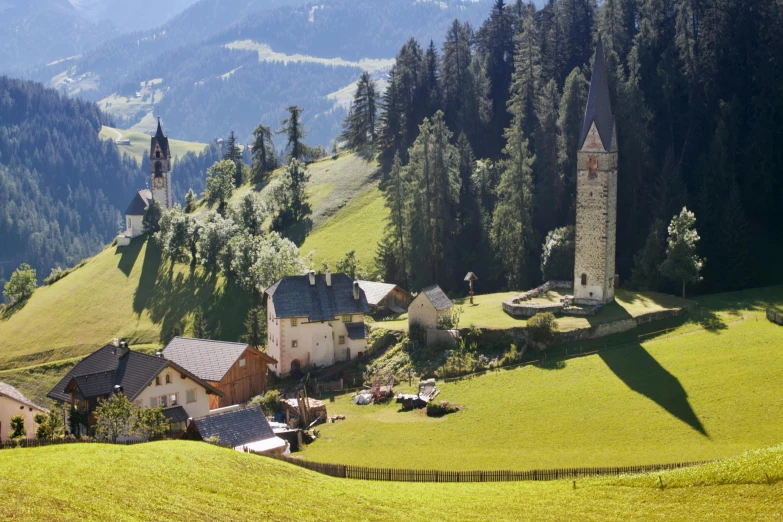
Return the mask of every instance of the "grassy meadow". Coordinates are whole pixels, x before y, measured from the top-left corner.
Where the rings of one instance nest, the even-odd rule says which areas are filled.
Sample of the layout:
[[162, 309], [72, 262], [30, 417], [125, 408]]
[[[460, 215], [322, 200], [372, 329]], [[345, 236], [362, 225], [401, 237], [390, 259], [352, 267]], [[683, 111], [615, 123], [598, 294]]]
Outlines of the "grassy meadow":
[[[567, 331], [639, 316], [652, 312], [684, 307], [693, 302], [670, 295], [651, 292], [635, 292], [619, 289], [616, 292], [616, 302], [606, 306], [593, 317], [579, 317], [561, 316], [556, 320], [560, 331]], [[460, 327], [475, 326], [488, 329], [505, 329], [526, 326], [527, 320], [510, 316], [502, 310], [502, 302], [521, 292], [502, 292], [474, 296], [474, 302], [471, 306], [468, 298], [460, 298], [452, 300], [455, 305], [464, 309], [460, 319]], [[381, 321], [375, 324], [383, 328], [397, 330], [407, 330], [407, 312], [389, 320]], [[552, 290], [534, 299], [538, 302], [558, 303], [561, 297], [570, 292], [566, 290]]]
[[339, 395], [327, 404], [330, 415], [343, 414], [346, 420], [320, 427], [321, 437], [301, 454], [309, 460], [359, 465], [408, 468], [473, 469], [519, 469], [582, 466], [636, 465], [721, 458], [757, 447], [781, 442], [783, 427], [783, 328], [768, 322], [760, 311], [746, 311], [734, 316], [736, 308], [749, 308], [747, 300], [727, 307], [715, 307], [707, 330], [692, 319], [668, 334], [640, 343], [634, 335], [619, 336], [615, 347], [608, 337], [609, 346], [597, 354], [497, 371], [468, 380], [441, 384], [438, 398], [465, 406], [463, 411], [442, 418], [430, 418], [422, 411], [401, 411], [398, 404], [355, 406], [349, 394]]
[[[122, 139], [129, 139], [132, 145], [116, 145], [121, 153], [126, 153], [141, 163], [145, 154], [149, 154], [150, 140], [150, 135], [130, 130], [124, 130], [103, 126], [99, 135], [103, 139], [109, 140]], [[200, 153], [206, 148], [206, 144], [173, 139], [169, 139], [169, 143], [172, 155], [172, 159], [184, 155], [188, 152]]]
[[[0, 451], [0, 518], [11, 520], [100, 520], [123, 521], [146, 520], [423, 520], [531, 520], [542, 521], [577, 520], [625, 521], [630, 520], [736, 520], [740, 512], [744, 519], [778, 520], [783, 504], [783, 447], [779, 446], [739, 456], [726, 461], [688, 469], [645, 475], [577, 480], [575, 489], [572, 481], [462, 484], [367, 482], [330, 478], [281, 462], [200, 443], [167, 441], [132, 446], [78, 445]], [[659, 489], [658, 477], [671, 487]]]

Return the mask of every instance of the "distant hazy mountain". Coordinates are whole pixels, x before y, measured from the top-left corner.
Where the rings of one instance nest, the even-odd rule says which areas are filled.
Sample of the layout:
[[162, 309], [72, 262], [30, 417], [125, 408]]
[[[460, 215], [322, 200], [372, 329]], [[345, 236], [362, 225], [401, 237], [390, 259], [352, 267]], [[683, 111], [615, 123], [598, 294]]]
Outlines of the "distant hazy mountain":
[[17, 74], [49, 62], [79, 54], [93, 47], [114, 33], [111, 27], [98, 25], [86, 19], [66, 0], [0, 0], [0, 69], [0, 73]]
[[94, 22], [109, 21], [115, 25], [123, 32], [151, 29], [161, 25], [197, 1], [196, 0], [69, 0], [72, 5], [86, 18]]

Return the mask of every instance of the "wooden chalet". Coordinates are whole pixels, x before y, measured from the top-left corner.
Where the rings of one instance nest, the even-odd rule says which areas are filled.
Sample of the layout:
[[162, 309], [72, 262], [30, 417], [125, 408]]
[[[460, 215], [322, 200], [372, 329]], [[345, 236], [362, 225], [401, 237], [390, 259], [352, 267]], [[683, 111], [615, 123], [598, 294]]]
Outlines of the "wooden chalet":
[[210, 396], [210, 410], [245, 403], [255, 396], [266, 392], [268, 370], [267, 365], [278, 363], [274, 358], [245, 343], [239, 343], [180, 337], [176, 337], [164, 348], [163, 357], [180, 365], [221, 391], [225, 396]]
[[358, 282], [361, 289], [365, 292], [370, 310], [370, 313], [381, 313], [385, 312], [402, 313], [406, 311], [411, 301], [411, 294], [397, 285], [387, 283], [361, 280]]

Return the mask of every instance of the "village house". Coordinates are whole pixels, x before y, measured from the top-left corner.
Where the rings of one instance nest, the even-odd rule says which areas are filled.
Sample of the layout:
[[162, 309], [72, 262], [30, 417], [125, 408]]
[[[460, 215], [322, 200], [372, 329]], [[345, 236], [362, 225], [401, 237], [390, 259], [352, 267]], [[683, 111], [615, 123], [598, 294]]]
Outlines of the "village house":
[[71, 406], [89, 414], [89, 428], [96, 422], [93, 413], [100, 399], [108, 398], [113, 392], [121, 392], [138, 407], [163, 407], [163, 412], [170, 424], [169, 434], [185, 431], [187, 418], [204, 416], [210, 412], [210, 395], [224, 396], [223, 392], [174, 362], [159, 356], [148, 355], [131, 350], [125, 342], [116, 342], [105, 346], [81, 360], [51, 389], [47, 396], [61, 404]]
[[346, 274], [332, 274], [328, 271], [322, 275], [311, 272], [305, 275], [284, 277], [265, 291], [268, 318], [268, 354], [279, 362], [271, 367], [276, 375], [299, 374], [303, 369], [315, 366], [326, 366], [360, 356], [366, 349], [366, 335], [364, 317], [369, 311], [367, 299], [358, 282], [354, 282]]
[[276, 436], [259, 406], [240, 406], [236, 405], [212, 411], [208, 416], [193, 418], [188, 427], [188, 436], [198, 440], [215, 441], [219, 444], [228, 446], [240, 451], [251, 451], [259, 453], [281, 455], [285, 453], [288, 448], [288, 442]]
[[35, 404], [17, 389], [6, 383], [0, 381], [0, 441], [8, 439], [11, 434], [10, 421], [13, 416], [21, 414], [24, 420], [25, 433], [25, 437], [29, 439], [35, 438], [35, 434], [36, 426], [33, 418], [39, 413], [48, 413], [48, 410]]
[[253, 397], [265, 393], [267, 384], [268, 364], [277, 364], [276, 360], [248, 344], [179, 337], [174, 337], [162, 352], [164, 358], [174, 362], [221, 391], [224, 396], [210, 395], [210, 410], [247, 402]]
[[408, 316], [409, 328], [413, 325], [417, 325], [424, 328], [431, 329], [437, 328], [439, 319], [450, 315], [452, 310], [453, 304], [450, 300], [438, 285], [431, 285], [421, 290], [414, 300], [410, 304], [408, 311]]
[[408, 307], [411, 301], [411, 297], [410, 293], [396, 285], [388, 283], [358, 280], [360, 287], [365, 293], [369, 305], [370, 313], [403, 313]]
[[128, 245], [131, 239], [140, 236], [143, 232], [142, 221], [145, 210], [149, 205], [152, 200], [152, 192], [148, 189], [137, 190], [137, 192], [126, 210], [126, 231], [118, 237], [118, 242], [119, 246], [124, 246]]

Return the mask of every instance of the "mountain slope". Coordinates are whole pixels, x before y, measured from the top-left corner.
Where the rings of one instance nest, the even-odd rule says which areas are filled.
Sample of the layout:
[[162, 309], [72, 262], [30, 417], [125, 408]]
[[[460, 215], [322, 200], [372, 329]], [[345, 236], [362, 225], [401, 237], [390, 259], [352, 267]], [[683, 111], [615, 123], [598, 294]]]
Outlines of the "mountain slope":
[[82, 16], [96, 23], [108, 21], [127, 32], [150, 29], [160, 25], [196, 2], [198, 0], [168, 0], [164, 3], [157, 0], [69, 0]]

